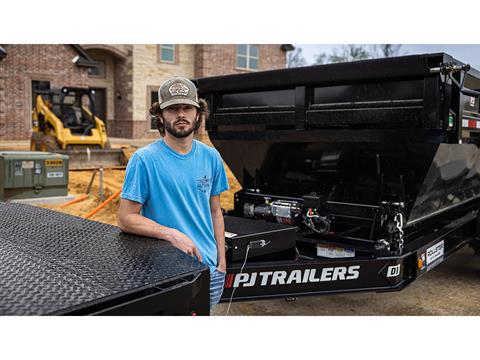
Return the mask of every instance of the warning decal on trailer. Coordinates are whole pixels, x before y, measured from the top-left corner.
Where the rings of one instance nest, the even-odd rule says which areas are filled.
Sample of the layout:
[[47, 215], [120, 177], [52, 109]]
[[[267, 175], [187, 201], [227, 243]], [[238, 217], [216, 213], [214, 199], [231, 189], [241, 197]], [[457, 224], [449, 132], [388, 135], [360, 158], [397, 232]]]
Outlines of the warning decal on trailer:
[[444, 255], [444, 242], [443, 240], [438, 243], [434, 245], [426, 250], [426, 260], [427, 266], [431, 264]]
[[462, 118], [462, 127], [465, 128], [470, 128], [479, 129], [480, 127], [480, 121], [474, 120], [472, 120], [464, 118], [463, 120]]

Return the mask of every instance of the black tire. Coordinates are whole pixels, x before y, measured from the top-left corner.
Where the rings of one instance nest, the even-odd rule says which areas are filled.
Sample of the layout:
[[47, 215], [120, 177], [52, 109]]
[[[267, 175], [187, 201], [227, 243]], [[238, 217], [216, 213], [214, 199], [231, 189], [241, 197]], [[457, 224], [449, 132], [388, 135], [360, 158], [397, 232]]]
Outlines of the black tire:
[[477, 247], [473, 247], [475, 255], [480, 255], [480, 246], [475, 246]]
[[480, 255], [480, 242], [477, 240], [473, 241], [475, 242], [470, 243], [470, 246], [473, 250], [475, 255]]
[[30, 141], [30, 150], [33, 151], [41, 151], [42, 134], [37, 132], [33, 132]]
[[58, 144], [56, 138], [50, 135], [45, 135], [42, 137], [41, 146], [42, 151], [49, 152], [55, 151], [60, 149], [59, 145]]

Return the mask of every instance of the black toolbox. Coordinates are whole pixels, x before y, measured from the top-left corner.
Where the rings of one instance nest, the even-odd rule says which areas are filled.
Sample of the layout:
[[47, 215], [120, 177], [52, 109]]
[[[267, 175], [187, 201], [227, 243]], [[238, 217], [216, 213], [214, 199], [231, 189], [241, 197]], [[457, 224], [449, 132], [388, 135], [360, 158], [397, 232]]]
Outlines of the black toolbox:
[[0, 315], [209, 315], [209, 268], [162, 240], [135, 236], [124, 233], [117, 227], [33, 206], [0, 202], [0, 293]]
[[248, 259], [257, 259], [261, 260], [282, 258], [283, 259], [293, 259], [295, 256], [296, 234], [297, 228], [293, 226], [282, 224], [225, 215], [224, 219], [225, 223], [225, 236], [227, 247], [226, 255], [229, 262], [240, 262], [244, 261], [247, 254], [247, 246], [250, 245], [248, 252]]

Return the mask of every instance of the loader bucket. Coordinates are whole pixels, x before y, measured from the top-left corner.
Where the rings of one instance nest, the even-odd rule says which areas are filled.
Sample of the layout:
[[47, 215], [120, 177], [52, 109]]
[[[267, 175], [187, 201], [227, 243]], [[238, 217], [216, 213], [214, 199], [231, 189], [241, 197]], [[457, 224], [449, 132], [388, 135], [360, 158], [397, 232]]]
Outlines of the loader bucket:
[[94, 149], [85, 148], [81, 149], [59, 150], [54, 152], [70, 156], [69, 157], [70, 170], [85, 170], [103, 168], [125, 168], [128, 160], [122, 149]]

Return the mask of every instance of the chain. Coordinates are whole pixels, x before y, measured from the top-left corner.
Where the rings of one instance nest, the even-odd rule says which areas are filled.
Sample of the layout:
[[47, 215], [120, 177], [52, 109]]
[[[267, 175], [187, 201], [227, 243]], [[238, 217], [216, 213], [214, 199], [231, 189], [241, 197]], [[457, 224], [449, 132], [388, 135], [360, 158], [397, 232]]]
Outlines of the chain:
[[380, 218], [380, 226], [382, 230], [382, 234], [386, 237], [383, 239], [377, 240], [376, 246], [380, 249], [381, 248], [385, 249], [390, 252], [391, 250], [398, 254], [402, 253], [404, 246], [403, 215], [400, 209], [404, 207], [404, 203], [389, 203], [383, 202], [384, 207], [380, 209], [381, 213]]
[[403, 234], [404, 236], [403, 225], [403, 214], [401, 213], [397, 213], [394, 218], [394, 223], [397, 230], [395, 237], [398, 242], [398, 247], [400, 254], [403, 250], [404, 244]]

